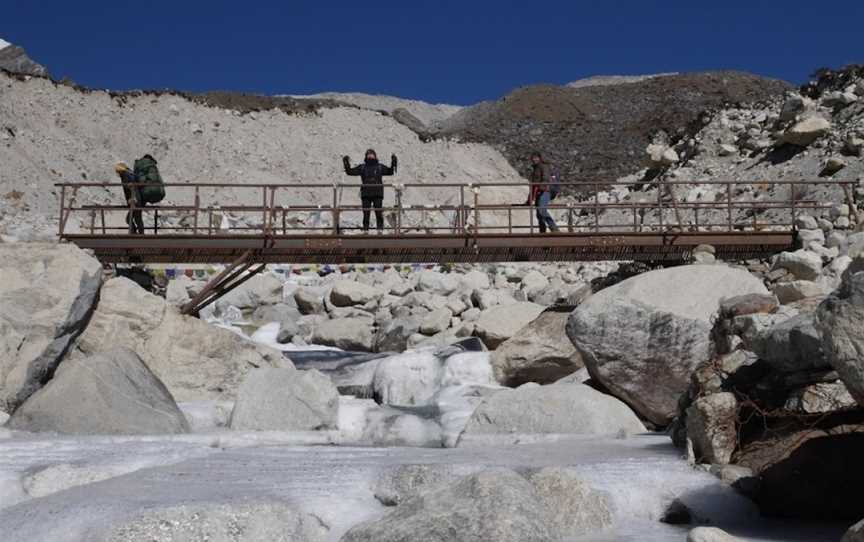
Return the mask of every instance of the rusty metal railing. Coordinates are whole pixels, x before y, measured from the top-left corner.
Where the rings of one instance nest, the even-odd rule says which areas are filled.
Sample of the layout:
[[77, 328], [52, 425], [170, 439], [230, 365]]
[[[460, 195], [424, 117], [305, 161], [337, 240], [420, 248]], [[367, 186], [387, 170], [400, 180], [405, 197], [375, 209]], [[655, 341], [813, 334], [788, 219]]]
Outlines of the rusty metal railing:
[[[76, 218], [82, 234], [106, 236], [129, 235], [125, 217], [130, 210], [143, 213], [147, 235], [183, 235], [190, 236], [247, 235], [268, 236], [325, 235], [340, 236], [364, 234], [359, 221], [364, 209], [359, 202], [343, 203], [344, 191], [358, 191], [359, 184], [286, 184], [166, 183], [167, 198], [162, 203], [135, 208], [120, 204], [93, 203], [115, 198], [122, 203], [122, 186], [118, 183], [59, 183], [59, 237], [67, 236], [71, 219]], [[659, 233], [671, 231], [712, 232], [749, 232], [791, 230], [801, 213], [822, 214], [839, 200], [851, 198], [850, 182], [787, 180], [766, 183], [664, 181], [647, 185], [649, 190], [633, 190], [625, 197], [616, 196], [615, 188], [639, 186], [635, 183], [562, 183], [562, 189], [572, 188], [582, 196], [556, 198], [547, 208], [564, 233]], [[519, 202], [518, 191], [527, 199], [530, 183], [432, 184], [410, 184], [383, 183], [386, 205], [371, 210], [370, 223], [375, 224], [375, 210], [380, 210], [385, 217], [384, 233], [399, 237], [424, 235], [475, 236], [485, 233], [522, 235], [540, 232], [535, 208]], [[703, 190], [710, 201], [676, 197], [675, 190], [680, 187]], [[435, 190], [446, 203], [431, 205], [422, 193]], [[827, 198], [816, 189], [836, 191], [836, 198]], [[230, 200], [243, 200], [229, 205], [217, 203], [227, 194]], [[503, 201], [508, 195], [518, 201]]]

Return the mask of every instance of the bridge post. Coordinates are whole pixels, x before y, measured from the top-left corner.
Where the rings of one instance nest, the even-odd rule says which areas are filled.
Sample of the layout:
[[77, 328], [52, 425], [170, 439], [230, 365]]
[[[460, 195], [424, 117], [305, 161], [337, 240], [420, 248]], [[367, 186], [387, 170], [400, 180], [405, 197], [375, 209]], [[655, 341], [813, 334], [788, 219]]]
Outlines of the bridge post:
[[60, 238], [62, 238], [64, 234], [65, 226], [65, 209], [66, 189], [65, 185], [61, 187], [60, 204], [60, 213], [58, 219], [58, 233]]

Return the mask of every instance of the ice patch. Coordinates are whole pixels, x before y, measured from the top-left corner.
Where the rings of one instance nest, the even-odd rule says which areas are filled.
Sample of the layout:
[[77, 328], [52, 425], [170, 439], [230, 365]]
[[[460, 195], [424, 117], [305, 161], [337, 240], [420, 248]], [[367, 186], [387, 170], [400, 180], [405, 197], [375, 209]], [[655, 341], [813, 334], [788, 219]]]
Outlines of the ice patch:
[[186, 418], [191, 428], [192, 432], [204, 432], [217, 430], [227, 427], [233, 407], [233, 402], [227, 401], [195, 401], [178, 403], [178, 406]]
[[276, 322], [272, 322], [264, 325], [257, 329], [248, 339], [259, 344], [273, 348], [284, 352], [299, 351], [309, 351], [313, 350], [320, 351], [326, 350], [333, 351], [338, 351], [339, 349], [331, 347], [316, 345], [309, 345], [299, 346], [292, 343], [282, 344], [278, 343], [277, 338], [280, 328], [280, 323]]

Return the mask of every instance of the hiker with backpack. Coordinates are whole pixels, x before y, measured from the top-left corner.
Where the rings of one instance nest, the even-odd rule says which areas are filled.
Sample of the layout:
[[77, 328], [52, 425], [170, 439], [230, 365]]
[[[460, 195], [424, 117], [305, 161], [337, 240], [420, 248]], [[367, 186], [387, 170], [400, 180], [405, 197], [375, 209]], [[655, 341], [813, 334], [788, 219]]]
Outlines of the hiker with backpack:
[[128, 233], [134, 235], [144, 235], [144, 228], [141, 208], [144, 206], [138, 186], [133, 186], [138, 182], [133, 172], [125, 162], [118, 162], [115, 166], [115, 171], [120, 178], [126, 202], [129, 208], [125, 218], [127, 224], [129, 229]]
[[549, 213], [548, 208], [551, 202], [558, 194], [560, 190], [560, 181], [557, 174], [552, 167], [543, 160], [542, 156], [538, 151], [531, 154], [532, 167], [529, 179], [531, 184], [529, 195], [526, 205], [535, 207], [540, 233], [546, 233], [547, 228], [552, 232], [558, 232], [559, 228]]
[[144, 227], [142, 215], [142, 209], [148, 204], [160, 203], [165, 196], [164, 184], [158, 169], [157, 162], [151, 155], [147, 154], [135, 161], [133, 170], [124, 162], [120, 162], [115, 165], [115, 171], [120, 177], [126, 200], [130, 210], [127, 214], [126, 219], [130, 234], [144, 235]]
[[395, 175], [398, 163], [395, 154], [391, 156], [391, 164], [389, 168], [378, 161], [376, 152], [372, 149], [368, 149], [365, 154], [364, 163], [351, 168], [349, 156], [343, 156], [343, 165], [346, 174], [350, 176], [360, 176], [362, 183], [360, 191], [363, 215], [363, 232], [368, 234], [370, 219], [370, 213], [373, 207], [375, 208], [376, 227], [380, 235], [383, 231], [384, 223], [382, 206], [383, 202], [384, 192], [382, 177]]

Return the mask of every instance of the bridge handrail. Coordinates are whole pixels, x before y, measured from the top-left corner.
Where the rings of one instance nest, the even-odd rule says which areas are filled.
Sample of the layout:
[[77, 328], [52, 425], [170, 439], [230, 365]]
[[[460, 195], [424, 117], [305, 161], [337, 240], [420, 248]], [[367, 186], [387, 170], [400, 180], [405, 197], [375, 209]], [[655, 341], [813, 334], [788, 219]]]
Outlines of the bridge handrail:
[[[397, 222], [388, 226], [398, 234], [419, 229], [427, 231], [447, 230], [467, 236], [498, 227], [510, 232], [526, 229], [533, 233], [537, 227], [534, 214], [536, 208], [522, 203], [488, 203], [479, 194], [497, 194], [496, 189], [522, 187], [527, 195], [531, 182], [421, 183], [384, 183], [373, 185], [355, 183], [256, 183], [250, 184], [208, 183], [164, 183], [169, 188], [195, 191], [193, 204], [157, 204], [138, 208], [141, 212], [155, 213], [154, 223], [158, 224], [160, 210], [189, 214], [177, 221], [193, 220], [192, 226], [172, 226], [169, 220], [162, 230], [174, 231], [185, 230], [208, 235], [221, 230], [222, 213], [257, 213], [254, 227], [231, 225], [228, 230], [257, 231], [266, 236], [275, 232], [332, 231], [334, 235], [359, 228], [343, 226], [340, 221], [343, 214], [364, 210], [362, 205], [355, 203], [342, 204], [339, 189], [378, 186], [395, 190], [395, 205], [381, 206]], [[797, 188], [811, 186], [841, 186], [851, 209], [853, 203], [849, 188], [855, 181], [788, 179], [760, 182], [733, 180], [693, 181], [656, 179], [625, 182], [582, 181], [561, 183], [562, 187], [589, 188], [578, 200], [551, 202], [547, 209], [556, 213], [567, 212], [567, 229], [586, 228], [597, 233], [606, 228], [623, 228], [622, 224], [601, 225], [600, 215], [608, 211], [623, 211], [632, 217], [625, 226], [637, 231], [647, 228], [667, 229], [692, 224], [682, 219], [682, 213], [692, 213], [696, 229], [722, 226], [731, 232], [743, 227], [754, 231], [770, 226], [783, 226], [792, 231], [798, 213], [807, 210], [828, 209], [833, 203], [818, 200]], [[72, 213], [90, 212], [90, 233], [120, 230], [106, 221], [106, 214], [129, 211], [125, 205], [75, 205], [81, 189], [129, 187], [127, 182], [55, 182], [60, 189], [59, 236], [63, 237], [66, 224]], [[258, 191], [259, 204], [250, 205], [202, 204], [201, 190], [226, 189], [234, 191]], [[438, 205], [406, 204], [403, 191], [408, 188], [439, 190], [455, 189], [457, 202]], [[656, 193], [645, 199], [601, 201], [600, 190], [613, 186], [638, 186], [656, 188]], [[328, 196], [321, 199], [322, 204], [282, 205], [276, 195], [283, 189], [328, 190]], [[755, 199], [734, 199], [733, 187], [749, 186], [789, 186], [790, 192], [770, 201]], [[671, 187], [680, 186], [724, 186], [706, 201], [678, 201]], [[428, 215], [420, 215], [421, 225], [403, 223], [403, 218], [415, 212], [453, 212], [449, 226], [427, 225]], [[288, 213], [319, 212], [333, 220], [331, 226], [319, 227], [319, 221], [307, 226], [306, 217], [288, 220]], [[789, 211], [789, 221], [779, 222], [776, 214], [760, 221], [756, 214], [771, 210]], [[506, 223], [490, 226], [482, 220], [490, 213], [497, 222], [506, 214]], [[716, 214], [699, 217], [702, 211], [723, 213], [721, 224]], [[521, 219], [526, 211], [528, 216], [527, 224], [514, 222], [514, 216]], [[95, 224], [99, 214], [100, 226]]]

